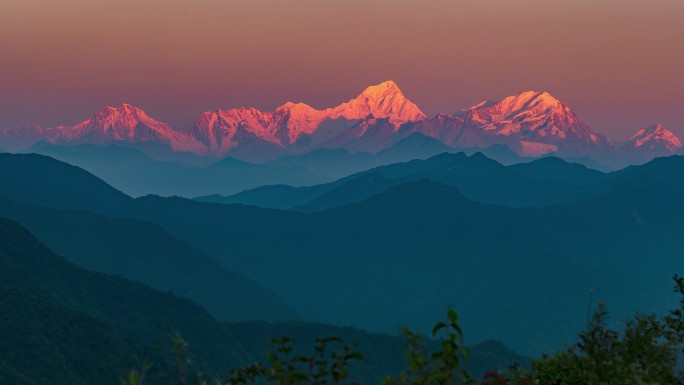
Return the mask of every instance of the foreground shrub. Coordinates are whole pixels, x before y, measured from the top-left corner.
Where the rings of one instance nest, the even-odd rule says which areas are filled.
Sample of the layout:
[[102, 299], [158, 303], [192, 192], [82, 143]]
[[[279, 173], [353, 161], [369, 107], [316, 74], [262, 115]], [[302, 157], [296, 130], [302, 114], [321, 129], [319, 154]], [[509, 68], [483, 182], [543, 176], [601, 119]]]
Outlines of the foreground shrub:
[[[607, 325], [608, 312], [602, 302], [591, 318], [585, 331], [580, 334], [578, 342], [566, 349], [539, 358], [533, 362], [530, 368], [521, 368], [515, 365], [507, 370], [487, 372], [480, 383], [485, 385], [684, 385], [684, 374], [678, 369], [678, 355], [683, 353], [684, 331], [684, 278], [674, 276], [675, 290], [680, 296], [679, 307], [664, 317], [638, 314], [625, 321], [623, 330], [611, 330]], [[149, 363], [145, 362], [141, 368], [131, 371], [126, 379], [121, 380], [122, 385], [170, 384], [193, 385], [250, 385], [342, 385], [348, 380], [350, 365], [364, 357], [351, 346], [336, 338], [318, 339], [311, 355], [294, 354], [292, 346], [293, 340], [289, 338], [271, 340], [264, 363], [258, 363], [230, 371], [227, 379], [222, 381], [192, 370], [185, 356], [187, 345], [181, 336], [175, 335], [173, 352], [175, 359], [171, 376], [159, 377], [154, 381], [148, 380]], [[406, 342], [405, 360], [406, 368], [397, 376], [386, 377], [383, 385], [463, 385], [476, 384], [468, 369], [469, 352], [465, 347], [456, 312], [449, 309], [446, 322], [438, 322], [432, 330], [431, 339], [427, 339], [420, 333], [406, 329], [402, 331]]]

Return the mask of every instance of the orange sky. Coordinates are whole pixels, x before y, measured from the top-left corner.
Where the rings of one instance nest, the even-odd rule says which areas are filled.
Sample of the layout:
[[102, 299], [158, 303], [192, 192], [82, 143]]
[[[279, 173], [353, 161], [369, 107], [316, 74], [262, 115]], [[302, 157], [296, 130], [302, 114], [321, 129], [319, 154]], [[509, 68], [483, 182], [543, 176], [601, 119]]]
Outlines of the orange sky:
[[287, 101], [302, 101], [317, 107], [331, 106], [351, 98], [367, 86], [392, 78], [428, 115], [459, 110], [485, 99], [498, 99], [527, 89], [546, 90], [566, 103], [594, 129], [615, 139], [659, 121], [683, 137], [684, 73], [684, 1], [680, 0], [349, 0], [345, 1], [319, 0], [2, 0], [0, 19], [0, 129], [35, 123], [43, 125], [72, 124], [87, 118], [103, 105], [133, 104], [177, 128], [186, 128], [201, 111], [245, 105], [269, 110]]

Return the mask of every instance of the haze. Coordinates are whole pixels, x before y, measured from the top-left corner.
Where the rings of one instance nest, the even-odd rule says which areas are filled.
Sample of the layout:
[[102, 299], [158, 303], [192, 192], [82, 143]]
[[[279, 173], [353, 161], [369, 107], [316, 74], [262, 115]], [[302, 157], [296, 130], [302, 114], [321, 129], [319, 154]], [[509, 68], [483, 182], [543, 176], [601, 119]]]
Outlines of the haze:
[[454, 112], [488, 98], [496, 100], [527, 89], [546, 90], [565, 102], [595, 130], [617, 140], [638, 129], [659, 122], [679, 135], [684, 135], [684, 120], [681, 116], [684, 58], [684, 3], [680, 0], [654, 0], [552, 1], [539, 0], [393, 1], [223, 0], [156, 0], [111, 2], [87, 0], [4, 0], [0, 23], [0, 130], [36, 123], [46, 126], [77, 123], [105, 105], [134, 104], [178, 129], [186, 128], [202, 110], [243, 106], [271, 109], [287, 101], [302, 101], [317, 107], [331, 106], [350, 99], [367, 86], [389, 79], [395, 80], [410, 99], [430, 115]]

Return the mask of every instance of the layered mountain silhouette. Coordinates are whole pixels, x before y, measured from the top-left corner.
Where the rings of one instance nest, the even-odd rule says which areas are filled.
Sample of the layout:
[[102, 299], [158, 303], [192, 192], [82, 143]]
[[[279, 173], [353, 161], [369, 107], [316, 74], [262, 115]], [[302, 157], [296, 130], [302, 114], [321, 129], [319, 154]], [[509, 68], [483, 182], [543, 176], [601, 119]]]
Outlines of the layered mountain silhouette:
[[427, 179], [458, 188], [461, 193], [473, 200], [484, 203], [523, 207], [527, 206], [542, 207], [575, 200], [590, 190], [588, 185], [604, 180], [609, 175], [575, 163], [570, 163], [554, 157], [546, 157], [529, 162], [505, 166], [479, 153], [468, 156], [464, 153], [444, 153], [424, 160], [420, 159], [373, 168], [329, 183], [300, 187], [276, 185], [259, 187], [228, 196], [213, 195], [198, 197], [198, 201], [222, 203], [239, 203], [274, 208], [313, 212], [340, 206], [348, 203], [359, 202], [399, 184], [423, 179]]
[[[204, 162], [189, 164], [183, 161], [161, 160], [138, 149], [123, 145], [119, 142], [102, 146], [86, 144], [63, 146], [40, 142], [25, 151], [28, 154], [41, 154], [77, 166], [97, 175], [111, 185], [131, 196], [139, 196], [148, 194], [169, 195], [195, 196], [213, 193], [230, 194], [261, 185], [283, 183], [299, 185], [320, 183], [330, 180], [314, 173], [304, 165], [254, 164], [229, 157], [219, 160], [211, 158], [202, 158]], [[356, 169], [365, 168], [365, 164], [361, 164]]]
[[[525, 228], [502, 216], [508, 209], [488, 208], [469, 200], [452, 187], [423, 179], [394, 186], [362, 201], [311, 214], [253, 208], [236, 205], [192, 205], [186, 201], [164, 198], [143, 198], [144, 206], [136, 214], [160, 224], [172, 233], [200, 247], [223, 263], [251, 276], [300, 306], [297, 310], [305, 317], [323, 317], [328, 322], [358, 325], [375, 330], [396, 331], [395, 320], [400, 319], [407, 325], [423, 327], [447, 304], [453, 305], [462, 314], [463, 326], [473, 338], [493, 336], [524, 352], [538, 352], [567, 339], [586, 319], [587, 293], [594, 288], [617, 314], [662, 305], [650, 289], [655, 278], [666, 283], [669, 278], [662, 268], [651, 268], [648, 280], [613, 263], [617, 257], [614, 253], [599, 259], [575, 261], [575, 254], [592, 244], [584, 242], [571, 248], [559, 248], [541, 241], [538, 237], [551, 237], [540, 224], [561, 219], [544, 215], [538, 226]], [[635, 239], [640, 245], [628, 257], [642, 269], [651, 263], [633, 254], [661, 238]], [[571, 219], [555, 230], [554, 238], [572, 231], [584, 234], [577, 219]], [[227, 247], [245, 257], [235, 260], [225, 253]], [[525, 209], [510, 209], [514, 218], [526, 215]], [[520, 331], [516, 336], [506, 335], [510, 328]], [[636, 294], [626, 302], [624, 292]], [[181, 213], [178, 220], [167, 212]], [[205, 235], [211, 228], [214, 233], [210, 238]], [[193, 227], [184, 226], [187, 222], [197, 223]], [[669, 249], [670, 260], [676, 250]], [[553, 318], [560, 314], [564, 315], [562, 320]], [[619, 234], [620, 226], [611, 231]]]
[[[401, 341], [395, 337], [374, 335], [357, 330], [291, 322], [282, 325], [264, 322], [242, 322], [236, 326], [236, 331], [229, 325], [217, 321], [200, 307], [190, 301], [127, 280], [77, 268], [49, 250], [24, 228], [13, 222], [0, 217], [0, 305], [3, 328], [0, 332], [5, 344], [0, 354], [1, 378], [8, 383], [65, 384], [115, 384], [144, 359], [152, 359], [155, 366], [153, 373], [165, 370], [166, 349], [153, 347], [169, 344], [172, 333], [177, 332], [190, 341], [194, 367], [216, 373], [259, 360], [265, 344], [262, 333], [273, 335], [281, 329], [289, 330], [290, 335], [304, 335], [311, 330], [338, 335], [376, 346], [376, 350], [368, 350], [373, 364], [390, 370], [401, 365], [401, 354], [392, 355], [392, 350], [400, 352]], [[376, 379], [369, 368], [362, 366], [354, 372], [362, 379]], [[378, 357], [383, 357], [383, 362], [378, 362]], [[237, 314], [241, 309], [233, 308]]]
[[377, 153], [390, 148], [416, 132], [454, 148], [486, 148], [497, 145], [507, 146], [519, 156], [532, 157], [550, 154], [566, 157], [591, 156], [624, 156], [626, 161], [637, 161], [671, 153], [674, 147], [681, 147], [681, 141], [670, 132], [666, 136], [661, 126], [639, 131], [627, 142], [616, 146], [590, 128], [565, 104], [546, 92], [525, 91], [497, 102], [485, 101], [455, 114], [442, 114], [429, 118], [409, 100], [394, 82], [388, 81], [364, 89], [357, 97], [337, 106], [320, 110], [303, 103], [287, 103], [269, 112], [244, 107], [203, 112], [188, 129], [178, 130], [149, 116], [139, 108], [126, 104], [115, 107], [105, 107], [86, 120], [73, 126], [42, 127], [34, 125], [0, 132], [0, 146], [13, 151], [24, 149], [40, 141], [59, 145], [129, 143], [148, 150], [155, 143], [178, 153], [190, 153], [214, 157], [232, 156], [249, 161], [267, 161], [286, 155], [304, 154], [315, 149], [345, 149], [351, 152]]
[[156, 225], [148, 222], [123, 218], [112, 218], [81, 210], [57, 210], [0, 200], [0, 216], [17, 221], [30, 230], [53, 250], [78, 266], [91, 270], [123, 277], [163, 291], [171, 291], [183, 297], [191, 299], [203, 307], [216, 318], [223, 321], [261, 320], [293, 320], [301, 318], [276, 295], [244, 275], [229, 271], [195, 248], [171, 235]]
[[[0, 314], [3, 348], [0, 352], [0, 383], [67, 384], [115, 383], [144, 360], [152, 361], [151, 378], [172, 371], [175, 359], [169, 352], [172, 333], [179, 332], [189, 343], [188, 351], [194, 369], [219, 375], [230, 369], [260, 361], [269, 338], [287, 336], [296, 337], [296, 351], [307, 351], [316, 337], [335, 336], [356, 344], [366, 358], [351, 369], [351, 379], [364, 383], [379, 382], [386, 373], [395, 373], [403, 367], [403, 341], [397, 336], [371, 333], [348, 327], [291, 321], [275, 323], [269, 315], [250, 313], [250, 307], [263, 306], [270, 312], [277, 312], [279, 305], [265, 296], [250, 297], [250, 285], [238, 274], [228, 274], [216, 263], [151, 223], [124, 218], [145, 205], [124, 196], [86, 172], [43, 156], [10, 154], [1, 158], [2, 170], [15, 169], [3, 174], [3, 198], [13, 199], [1, 202], [0, 216], [13, 216], [31, 228], [33, 233], [12, 220], [0, 218]], [[501, 368], [527, 360], [497, 342], [487, 341], [472, 347], [473, 368], [477, 376], [494, 367]], [[88, 268], [136, 279], [162, 290], [156, 290], [141, 283], [77, 267], [49, 249], [46, 243], [68, 255], [68, 259]], [[218, 308], [205, 300], [214, 297], [224, 299], [221, 319], [243, 319], [260, 318], [266, 320], [224, 323], [213, 316]], [[178, 198], [170, 203], [190, 203], [191, 212], [203, 205]], [[129, 267], [139, 268], [144, 278], [130, 276]], [[68, 195], [91, 196], [82, 205]], [[79, 207], [110, 213], [109, 217], [89, 211], [72, 210]], [[160, 285], [160, 280], [178, 280], [170, 286]], [[167, 218], [187, 216], [180, 209]], [[187, 284], [194, 288], [194, 294], [179, 288]], [[213, 309], [209, 313], [187, 298]], [[230, 302], [237, 297], [243, 297], [247, 303]], [[45, 183], [28, 183], [43, 178]], [[185, 298], [178, 297], [169, 288]]]
[[[669, 276], [681, 269], [677, 245], [670, 242], [681, 232], [684, 209], [678, 199], [684, 186], [679, 176], [684, 168], [681, 157], [662, 158], [607, 175], [556, 159], [541, 159], [524, 166], [506, 167], [481, 155], [446, 154], [429, 159], [381, 167], [332, 186], [312, 186], [308, 192], [322, 205], [309, 213], [235, 205], [225, 205], [195, 202], [187, 199], [150, 196], [134, 199], [124, 196], [84, 171], [42, 156], [5, 154], [0, 159], [0, 170], [17, 169], [2, 174], [4, 199], [52, 208], [88, 209], [107, 216], [150, 222], [202, 252], [228, 270], [243, 274], [280, 296], [304, 318], [395, 333], [397, 325], [428, 328], [450, 303], [460, 311], [466, 334], [475, 340], [496, 337], [522, 352], [537, 353], [569, 341], [585, 324], [589, 289], [608, 302], [616, 319], [635, 311], [663, 310], [669, 302]], [[507, 196], [520, 198], [544, 186], [557, 186], [534, 198], [542, 200], [545, 194], [556, 199], [561, 190], [578, 193], [565, 196], [563, 201], [533, 208], [480, 204]], [[49, 236], [49, 224], [40, 230], [47, 240], [64, 251], [69, 251]], [[70, 198], [84, 190], [90, 198], [81, 202]], [[492, 192], [487, 180], [499, 181], [496, 192]], [[18, 209], [17, 219], [31, 211]]]

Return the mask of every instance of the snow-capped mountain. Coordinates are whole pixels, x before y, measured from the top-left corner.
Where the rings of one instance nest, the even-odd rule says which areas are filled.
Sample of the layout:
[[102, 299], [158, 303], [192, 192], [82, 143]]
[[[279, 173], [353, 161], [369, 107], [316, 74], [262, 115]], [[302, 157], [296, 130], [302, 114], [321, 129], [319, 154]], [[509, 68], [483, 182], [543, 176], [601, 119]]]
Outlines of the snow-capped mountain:
[[190, 137], [186, 134], [174, 130], [167, 124], [153, 119], [140, 109], [128, 104], [122, 104], [117, 107], [104, 107], [88, 119], [73, 126], [60, 126], [45, 128], [35, 126], [5, 132], [5, 139], [14, 139], [23, 138], [23, 146], [29, 146], [39, 141], [44, 141], [54, 144], [79, 144], [83, 143], [102, 144], [114, 142], [127, 142], [136, 144], [148, 142], [165, 144], [177, 151], [201, 151], [201, 147], [194, 138]]
[[359, 96], [334, 108], [325, 110], [331, 118], [342, 117], [349, 119], [362, 119], [371, 115], [376, 118], [387, 118], [392, 124], [399, 125], [408, 122], [418, 121], [426, 118], [426, 116], [417, 106], [406, 98], [395, 82], [391, 81], [386, 81], [378, 85], [367, 87]]
[[[363, 119], [386, 118], [395, 128], [404, 123], [425, 119], [425, 115], [415, 104], [409, 101], [394, 82], [387, 81], [377, 85], [366, 88], [359, 96], [335, 107], [319, 110], [302, 103], [286, 103], [272, 112], [264, 112], [254, 108], [243, 108], [205, 112], [197, 118], [187, 133], [205, 145], [210, 153], [225, 153], [245, 142], [260, 140], [286, 147], [299, 142], [299, 146], [311, 147], [331, 139]], [[328, 131], [328, 135], [318, 135], [319, 128]], [[322, 127], [326, 121], [326, 127]]]
[[546, 92], [526, 91], [497, 102], [485, 101], [455, 114], [439, 114], [429, 119], [415, 104], [410, 101], [392, 80], [365, 88], [357, 97], [334, 107], [319, 110], [303, 103], [287, 103], [269, 112], [253, 108], [221, 109], [202, 113], [187, 130], [180, 131], [152, 118], [140, 109], [127, 104], [116, 107], [104, 107], [89, 119], [75, 125], [44, 128], [36, 125], [0, 132], [0, 147], [13, 151], [26, 148], [41, 140], [55, 144], [63, 144], [127, 142], [136, 145], [148, 144], [163, 145], [173, 150], [215, 157], [232, 156], [251, 161], [272, 159], [284, 154], [298, 155], [320, 148], [376, 153], [389, 148], [414, 134], [421, 134], [454, 148], [485, 148], [505, 145], [519, 155], [532, 157], [552, 153], [562, 156], [591, 156], [595, 154], [624, 155], [645, 158], [676, 153], [683, 146], [678, 138], [660, 125], [641, 130], [616, 151], [605, 137], [592, 131], [568, 106]]
[[485, 101], [452, 116], [440, 115], [432, 119], [423, 121], [406, 129], [405, 133], [419, 132], [443, 141], [450, 146], [463, 148], [478, 147], [487, 147], [497, 144], [506, 144], [522, 156], [537, 156], [552, 152], [579, 154], [589, 153], [607, 148], [611, 145], [604, 136], [595, 133], [584, 123], [563, 103], [546, 92], [527, 91], [504, 99], [498, 102]]
[[681, 140], [671, 131], [664, 128], [662, 124], [657, 124], [638, 131], [626, 142], [621, 146], [621, 150], [627, 155], [636, 156], [646, 160], [656, 157], [670, 156], [678, 153], [683, 147]]
[[485, 132], [492, 133], [498, 136], [508, 136], [520, 142], [523, 155], [541, 155], [533, 153], [539, 148], [548, 149], [555, 147], [560, 151], [571, 151], [575, 152], [585, 150], [606, 149], [610, 144], [604, 136], [595, 133], [570, 110], [568, 106], [546, 92], [527, 91], [513, 96], [508, 97], [497, 103], [483, 103], [468, 110], [464, 116], [464, 123], [482, 128]]
[[74, 143], [81, 143], [85, 142], [99, 144], [110, 142], [122, 141], [134, 143], [153, 142], [165, 144], [177, 151], [202, 151], [194, 139], [173, 129], [166, 123], [158, 121], [150, 117], [142, 110], [128, 104], [122, 104], [117, 107], [104, 107], [89, 119], [72, 127], [63, 127], [61, 136], [63, 141]]

